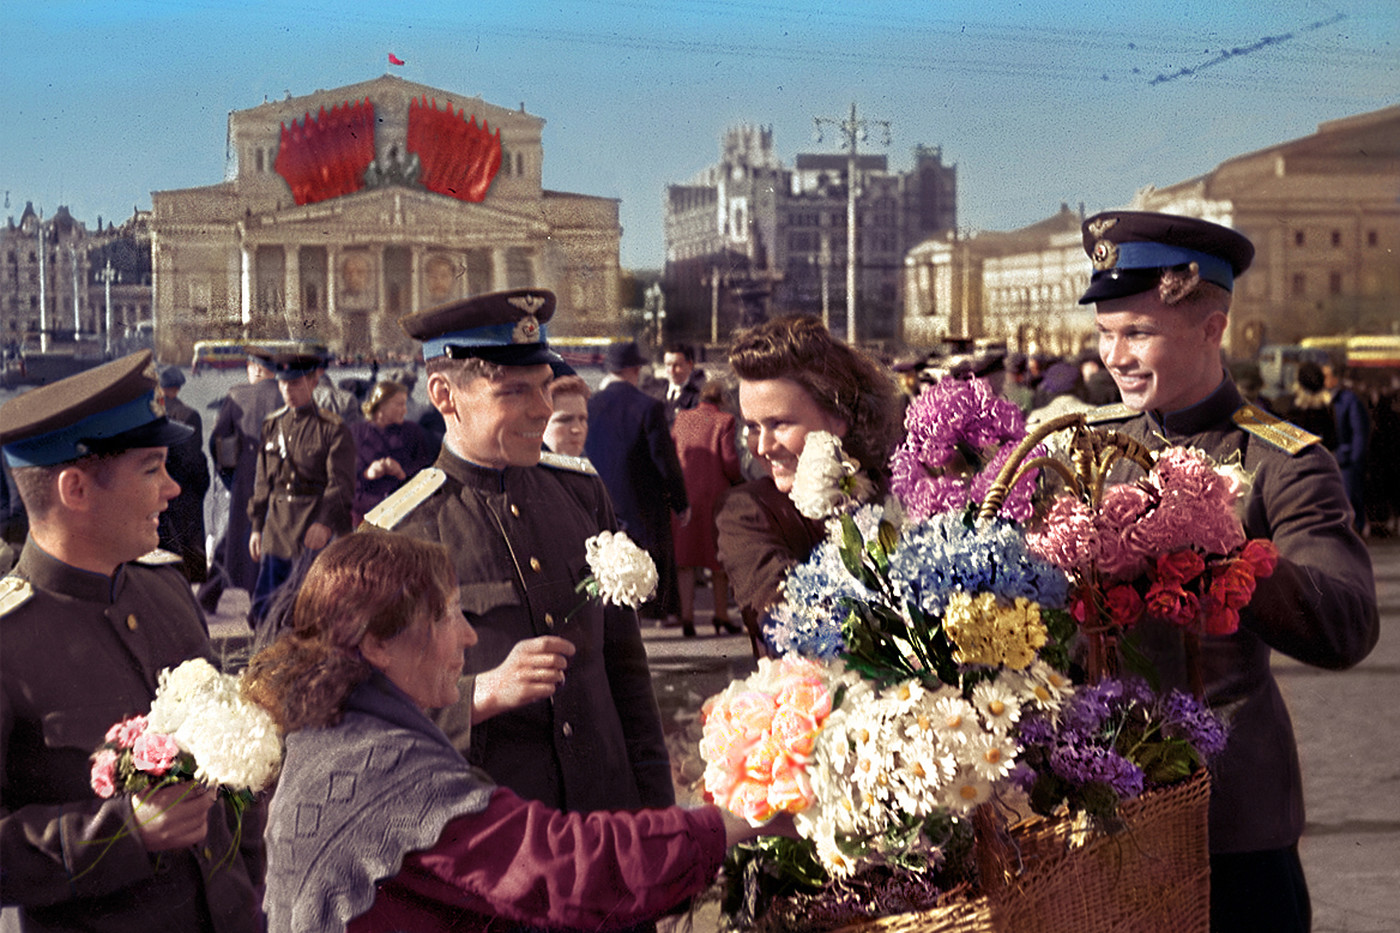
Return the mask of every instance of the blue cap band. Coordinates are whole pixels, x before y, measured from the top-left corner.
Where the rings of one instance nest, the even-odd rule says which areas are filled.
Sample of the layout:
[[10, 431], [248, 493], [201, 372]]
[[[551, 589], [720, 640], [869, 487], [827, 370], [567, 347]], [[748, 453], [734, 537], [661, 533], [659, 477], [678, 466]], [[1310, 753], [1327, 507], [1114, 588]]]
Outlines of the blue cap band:
[[83, 441], [110, 438], [156, 421], [165, 416], [153, 407], [154, 393], [152, 392], [54, 431], [15, 441], [3, 447], [6, 464], [12, 468], [32, 466], [49, 466], [74, 460], [89, 453], [85, 444], [81, 450], [78, 445]]
[[1195, 262], [1202, 278], [1231, 291], [1233, 286], [1233, 268], [1227, 260], [1214, 255], [1185, 248], [1153, 242], [1128, 241], [1116, 244], [1118, 253], [1114, 269], [1143, 269], [1168, 268]]
[[468, 349], [481, 347], [542, 346], [547, 343], [546, 327], [543, 323], [539, 324], [538, 340], [523, 343], [517, 339], [515, 335], [518, 323], [508, 322], [449, 333], [423, 341], [423, 356], [425, 360], [448, 355], [448, 346]]

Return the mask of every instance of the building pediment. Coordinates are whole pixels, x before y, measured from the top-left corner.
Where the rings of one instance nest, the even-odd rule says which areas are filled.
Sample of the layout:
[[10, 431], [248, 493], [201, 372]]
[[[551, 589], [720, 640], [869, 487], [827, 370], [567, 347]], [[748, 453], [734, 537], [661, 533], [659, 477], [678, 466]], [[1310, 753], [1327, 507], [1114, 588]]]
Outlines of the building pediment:
[[478, 121], [487, 120], [494, 127], [508, 121], [533, 123], [537, 130], [543, 127], [545, 119], [527, 113], [522, 109], [514, 110], [489, 103], [479, 96], [464, 95], [386, 74], [370, 80], [327, 90], [318, 90], [307, 95], [290, 96], [280, 101], [271, 101], [238, 113], [255, 119], [290, 123], [303, 117], [308, 113], [315, 115], [321, 107], [330, 108], [343, 103], [368, 99], [374, 104], [377, 112], [406, 112], [411, 100], [425, 97], [444, 109], [449, 103], [455, 108], [477, 116]]
[[500, 235], [504, 230], [531, 237], [548, 235], [548, 226], [537, 204], [496, 199], [481, 203], [469, 203], [406, 186], [385, 186], [303, 206], [289, 206], [245, 218], [245, 235], [251, 239], [281, 240], [289, 236], [298, 239], [309, 233], [330, 238], [353, 237], [359, 232], [369, 233], [381, 240], [397, 231], [404, 239]]

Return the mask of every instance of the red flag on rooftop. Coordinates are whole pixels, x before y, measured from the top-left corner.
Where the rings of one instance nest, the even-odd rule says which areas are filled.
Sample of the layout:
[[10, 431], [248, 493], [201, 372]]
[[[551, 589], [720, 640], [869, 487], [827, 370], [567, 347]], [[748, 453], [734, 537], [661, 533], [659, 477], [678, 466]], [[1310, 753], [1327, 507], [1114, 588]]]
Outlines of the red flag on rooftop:
[[389, 64], [398, 66], [402, 66], [406, 64], [405, 61], [397, 57], [394, 53], [390, 52], [388, 55]]

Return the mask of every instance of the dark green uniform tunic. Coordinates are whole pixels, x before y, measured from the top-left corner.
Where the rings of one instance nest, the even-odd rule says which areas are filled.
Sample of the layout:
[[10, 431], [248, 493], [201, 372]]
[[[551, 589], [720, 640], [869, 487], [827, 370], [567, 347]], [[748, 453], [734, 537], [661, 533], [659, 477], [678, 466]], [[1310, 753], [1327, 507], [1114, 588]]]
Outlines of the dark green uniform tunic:
[[664, 806], [675, 802], [670, 767], [637, 616], [632, 610], [583, 601], [575, 586], [588, 575], [584, 541], [600, 531], [617, 529], [607, 492], [595, 474], [545, 466], [491, 469], [468, 463], [444, 448], [426, 495], [418, 487], [431, 473], [426, 470], [384, 503], [389, 510], [420, 497], [402, 520], [382, 522], [399, 532], [444, 544], [453, 558], [460, 581], [462, 608], [478, 632], [480, 642], [468, 652], [468, 671], [481, 672], [499, 666], [517, 642], [549, 633], [569, 639], [578, 648], [554, 697], [494, 717], [471, 728], [469, 740], [460, 725], [468, 715], [472, 683], [464, 684], [461, 708], [444, 712], [439, 720], [471, 762], [525, 798], [573, 811]]
[[127, 795], [101, 800], [89, 786], [90, 758], [112, 724], [149, 710], [161, 670], [195, 657], [213, 660], [207, 633], [187, 580], [173, 566], [122, 565], [112, 577], [80, 570], [54, 559], [29, 540], [4, 588], [0, 618], [0, 870], [3, 929], [152, 933], [156, 931], [260, 931], [260, 909], [244, 861], [238, 855], [220, 865], [233, 843], [222, 804], [211, 809], [209, 834], [203, 846], [149, 855], [132, 829], [132, 809]]
[[291, 561], [302, 552], [304, 535], [312, 523], [326, 524], [337, 537], [352, 531], [351, 510], [354, 489], [355, 451], [353, 437], [339, 416], [310, 404], [294, 410], [285, 406], [269, 415], [263, 424], [254, 491], [247, 508], [253, 532], [262, 532], [262, 552]]
[[[1274, 575], [1261, 581], [1235, 635], [1203, 638], [1203, 674], [1209, 703], [1231, 719], [1228, 747], [1213, 765], [1209, 842], [1214, 853], [1247, 852], [1283, 848], [1298, 842], [1304, 822], [1301, 774], [1291, 720], [1269, 666], [1273, 649], [1305, 663], [1328, 669], [1344, 669], [1361, 661], [1376, 644], [1379, 628], [1377, 602], [1370, 560], [1365, 545], [1352, 530], [1350, 511], [1334, 458], [1310, 436], [1247, 405], [1228, 378], [1200, 404], [1180, 412], [1135, 414], [1117, 405], [1117, 418], [1094, 417], [1098, 427], [1120, 430], [1154, 449], [1169, 444], [1196, 447], [1223, 463], [1238, 459], [1254, 476], [1244, 522], [1247, 537], [1271, 539], [1281, 555]], [[1180, 631], [1164, 623], [1144, 622], [1134, 631], [1163, 676], [1163, 685], [1189, 689]], [[1138, 474], [1138, 468], [1123, 460], [1111, 480], [1120, 483]]]

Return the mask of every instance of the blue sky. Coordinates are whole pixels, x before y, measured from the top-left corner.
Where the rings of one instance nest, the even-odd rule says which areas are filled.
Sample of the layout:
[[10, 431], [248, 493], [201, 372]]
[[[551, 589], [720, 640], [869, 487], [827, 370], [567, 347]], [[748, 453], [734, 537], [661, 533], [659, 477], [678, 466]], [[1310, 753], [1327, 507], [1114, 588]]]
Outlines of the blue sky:
[[[654, 268], [662, 264], [661, 207], [664, 189], [716, 161], [723, 130], [738, 123], [773, 125], [778, 155], [790, 165], [798, 152], [840, 150], [832, 132], [815, 142], [813, 117], [844, 117], [854, 101], [863, 117], [892, 123], [888, 148], [873, 134], [867, 151], [885, 151], [894, 169], [908, 168], [915, 144], [938, 146], [959, 171], [959, 225], [974, 229], [1009, 229], [1045, 218], [1065, 202], [1091, 211], [1124, 205], [1143, 184], [1168, 185], [1205, 172], [1229, 157], [1309, 134], [1317, 123], [1400, 103], [1400, 5], [1390, 0], [1233, 0], [1095, 3], [995, 0], [801, 2], [797, 0], [663, 0], [383, 2], [155, 0], [12, 0], [0, 6], [0, 183], [15, 219], [30, 200], [48, 216], [62, 203], [90, 225], [150, 206], [150, 191], [214, 184], [223, 179], [227, 113], [273, 99], [359, 82], [390, 70], [403, 77], [544, 117], [546, 187], [622, 199], [623, 265]], [[401, 68], [386, 64], [391, 51], [407, 63]]]

